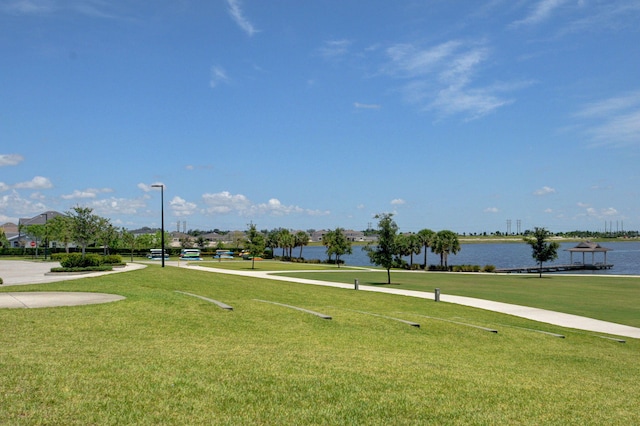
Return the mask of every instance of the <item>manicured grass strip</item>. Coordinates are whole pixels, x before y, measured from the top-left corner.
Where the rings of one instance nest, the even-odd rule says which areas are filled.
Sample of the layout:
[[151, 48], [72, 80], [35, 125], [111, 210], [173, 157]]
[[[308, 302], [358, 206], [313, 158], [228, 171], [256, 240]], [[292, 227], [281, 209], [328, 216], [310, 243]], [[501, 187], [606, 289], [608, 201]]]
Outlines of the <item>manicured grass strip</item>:
[[196, 297], [201, 299], [215, 304], [221, 308], [227, 310], [233, 310], [233, 307], [230, 306], [222, 302], [212, 299], [198, 295], [190, 293], [177, 290], [175, 292], [191, 296]]
[[500, 325], [508, 327], [515, 328], [528, 331], [535, 332], [555, 337], [564, 339], [566, 337], [563, 335], [546, 331], [528, 328], [520, 327], [509, 325], [500, 324]]
[[331, 320], [332, 318], [331, 316], [310, 310], [303, 308], [295, 306], [280, 303], [276, 302], [257, 299], [253, 299], [260, 302], [268, 303], [285, 307], [297, 310], [315, 315], [323, 319]]
[[366, 286], [387, 287], [430, 292], [439, 287], [442, 295], [452, 295], [470, 297], [544, 309], [592, 318], [636, 327], [640, 326], [640, 277], [624, 277], [600, 275], [557, 275], [541, 278], [536, 276], [514, 275], [445, 273], [398, 271], [391, 271], [392, 286], [386, 284], [386, 271], [298, 272], [279, 274], [291, 277], [313, 279], [351, 284], [358, 278], [360, 287]]
[[374, 313], [356, 310], [354, 310], [343, 308], [343, 309], [363, 314], [379, 317], [387, 319], [393, 320], [407, 324], [414, 327], [420, 328], [420, 324], [410, 321], [393, 317], [388, 316]]
[[251, 261], [241, 260], [228, 260], [223, 262], [213, 261], [190, 262], [189, 265], [207, 267], [219, 269], [255, 271], [329, 271], [358, 270], [363, 268], [343, 266], [339, 268], [335, 265], [319, 264], [313, 264], [286, 262], [269, 260], [264, 260], [254, 264], [253, 269]]
[[597, 337], [601, 338], [615, 341], [619, 343], [626, 343], [626, 341], [622, 339], [605, 336], [603, 336], [597, 335]]
[[467, 326], [470, 327], [480, 329], [489, 332], [498, 334], [498, 330], [480, 326], [474, 325], [446, 319], [429, 316], [417, 314], [414, 314], [414, 315], [426, 318], [431, 319], [448, 322], [450, 323]]

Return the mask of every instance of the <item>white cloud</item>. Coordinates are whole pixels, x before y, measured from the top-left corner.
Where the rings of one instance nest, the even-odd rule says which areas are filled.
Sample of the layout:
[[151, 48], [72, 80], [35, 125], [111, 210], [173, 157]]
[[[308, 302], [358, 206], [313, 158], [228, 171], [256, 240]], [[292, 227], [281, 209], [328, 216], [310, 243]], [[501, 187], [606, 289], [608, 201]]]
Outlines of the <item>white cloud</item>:
[[202, 196], [204, 202], [206, 206], [206, 212], [213, 214], [224, 214], [234, 212], [243, 212], [250, 208], [251, 204], [249, 200], [242, 194], [233, 195], [227, 191], [213, 194], [207, 193]]
[[112, 197], [104, 199], [92, 201], [90, 205], [94, 210], [94, 213], [102, 216], [117, 215], [130, 215], [137, 214], [147, 206], [145, 200], [141, 198], [135, 199], [129, 199]]
[[0, 7], [6, 12], [14, 14], [38, 14], [49, 13], [54, 9], [53, 5], [53, 1], [49, 0], [16, 0], [14, 1], [10, 1]]
[[22, 162], [24, 159], [21, 155], [17, 154], [0, 154], [0, 167], [7, 166], [14, 166]]
[[296, 214], [305, 214], [311, 216], [318, 216], [331, 214], [327, 211], [306, 209], [293, 205], [285, 205], [275, 198], [270, 199], [265, 203], [254, 204], [245, 196], [241, 194], [232, 194], [227, 191], [223, 191], [215, 194], [207, 193], [202, 196], [205, 206], [206, 204], [205, 212], [209, 214], [229, 214], [236, 213], [243, 216], [260, 215], [269, 214], [267, 215], [282, 216]]
[[89, 188], [84, 190], [75, 190], [70, 194], [62, 195], [61, 198], [66, 200], [73, 199], [77, 199], [96, 198], [98, 194], [105, 193], [110, 193], [114, 190], [107, 188], [98, 189], [94, 188]]
[[5, 182], [0, 182], [0, 192], [4, 192], [10, 189], [10, 186], [4, 183]]
[[196, 211], [197, 207], [196, 203], [188, 202], [180, 197], [176, 196], [169, 202], [170, 206], [174, 215], [179, 217], [180, 216], [186, 216], [194, 214]]
[[211, 66], [211, 76], [209, 84], [211, 88], [215, 88], [217, 86], [221, 83], [227, 83], [229, 80], [225, 70], [219, 66]]
[[165, 185], [161, 182], [157, 182], [149, 185], [144, 183], [140, 183], [136, 186], [145, 192], [149, 192], [153, 190], [159, 190], [161, 189], [153, 186], [160, 185], [161, 185], [165, 187], [166, 190], [166, 185]]
[[47, 210], [46, 206], [40, 202], [35, 202], [22, 198], [18, 192], [14, 190], [9, 194], [0, 197], [0, 211], [8, 212], [9, 210], [21, 216], [27, 216], [36, 214]]
[[553, 209], [549, 208], [548, 208], [544, 210], [544, 213], [548, 213], [549, 214], [553, 213]]
[[377, 104], [367, 104], [356, 102], [354, 102], [354, 107], [358, 109], [380, 109], [381, 107], [381, 105]]
[[351, 41], [344, 39], [340, 40], [334, 40], [326, 41], [323, 46], [319, 50], [320, 55], [327, 59], [332, 59], [344, 56], [349, 52], [349, 48], [352, 43]]
[[391, 202], [392, 205], [402, 205], [406, 204], [406, 201], [403, 199], [397, 198], [399, 199], [393, 199]]
[[240, 0], [227, 0], [229, 14], [236, 23], [244, 32], [250, 36], [253, 36], [257, 31], [252, 23], [245, 17], [242, 9], [242, 5]]
[[408, 102], [420, 105], [427, 110], [435, 110], [446, 116], [457, 114], [467, 115], [469, 119], [479, 118], [513, 102], [514, 100], [504, 97], [504, 94], [527, 86], [532, 82], [520, 82], [512, 83], [498, 82], [491, 85], [480, 86], [474, 85], [476, 77], [484, 63], [488, 61], [491, 52], [484, 41], [468, 41], [452, 40], [427, 48], [420, 48], [411, 44], [400, 44], [389, 47], [385, 51], [388, 61], [387, 65], [383, 67], [383, 73], [399, 79], [406, 80], [402, 89], [405, 98]]
[[532, 9], [530, 14], [526, 17], [524, 19], [516, 21], [511, 24], [511, 27], [517, 27], [525, 25], [533, 25], [538, 24], [549, 19], [553, 12], [558, 8], [564, 4], [568, 0], [540, 0]]
[[639, 143], [640, 139], [640, 91], [635, 91], [626, 95], [613, 97], [596, 102], [590, 103], [586, 105], [573, 116], [584, 121], [585, 134], [592, 140], [592, 146], [614, 146], [621, 147]]
[[546, 186], [543, 187], [534, 191], [533, 194], [539, 196], [543, 196], [551, 194], [556, 193], [556, 190], [553, 188]]
[[484, 212], [487, 213], [498, 213], [499, 211], [499, 209], [495, 207], [491, 207], [484, 209]]
[[30, 181], [23, 182], [15, 184], [13, 188], [24, 189], [49, 189], [53, 187], [53, 185], [49, 179], [41, 176], [36, 176]]

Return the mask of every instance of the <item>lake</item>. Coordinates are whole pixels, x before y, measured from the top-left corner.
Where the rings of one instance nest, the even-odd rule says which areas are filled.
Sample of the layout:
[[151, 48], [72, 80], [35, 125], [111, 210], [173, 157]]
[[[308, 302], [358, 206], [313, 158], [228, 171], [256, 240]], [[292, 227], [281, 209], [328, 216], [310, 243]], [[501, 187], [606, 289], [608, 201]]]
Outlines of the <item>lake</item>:
[[[456, 255], [449, 255], [448, 265], [460, 265], [464, 264], [477, 265], [493, 265], [497, 268], [509, 268], [529, 266], [536, 266], [530, 245], [524, 243], [491, 243], [461, 244], [461, 251]], [[602, 246], [611, 249], [607, 254], [607, 263], [615, 265], [610, 270], [592, 271], [572, 271], [572, 273], [615, 275], [640, 275], [640, 240], [631, 242], [615, 242], [601, 243]], [[366, 253], [362, 250], [362, 246], [353, 246], [353, 254], [341, 257], [347, 265], [360, 266], [372, 266]], [[307, 259], [327, 259], [325, 246], [308, 246], [303, 248], [302, 256]], [[578, 243], [561, 243], [558, 252], [558, 259], [548, 264], [571, 264], [570, 253], [564, 250], [574, 247]], [[426, 254], [428, 264], [439, 264], [439, 256], [430, 251]], [[422, 264], [424, 260], [424, 254], [414, 255], [414, 263]], [[595, 253], [595, 262], [604, 262], [604, 255], [600, 253]], [[582, 255], [576, 253], [573, 257], [574, 262], [582, 261]], [[587, 253], [585, 257], [585, 263], [591, 263], [591, 254]], [[293, 251], [294, 256], [299, 255], [299, 247]], [[277, 249], [275, 254], [280, 255], [282, 250]]]

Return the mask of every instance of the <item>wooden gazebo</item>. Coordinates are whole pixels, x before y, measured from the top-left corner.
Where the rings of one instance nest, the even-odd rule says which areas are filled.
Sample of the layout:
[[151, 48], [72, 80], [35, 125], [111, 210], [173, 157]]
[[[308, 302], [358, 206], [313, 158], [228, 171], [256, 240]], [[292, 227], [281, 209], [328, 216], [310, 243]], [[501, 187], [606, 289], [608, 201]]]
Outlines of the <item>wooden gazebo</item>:
[[582, 264], [585, 265], [585, 253], [591, 253], [592, 257], [591, 265], [595, 265], [595, 252], [604, 253], [604, 260], [603, 264], [607, 266], [607, 251], [611, 250], [611, 249], [603, 247], [599, 244], [594, 242], [588, 241], [583, 241], [574, 247], [566, 250], [570, 252], [571, 265], [573, 262], [573, 253], [582, 253]]

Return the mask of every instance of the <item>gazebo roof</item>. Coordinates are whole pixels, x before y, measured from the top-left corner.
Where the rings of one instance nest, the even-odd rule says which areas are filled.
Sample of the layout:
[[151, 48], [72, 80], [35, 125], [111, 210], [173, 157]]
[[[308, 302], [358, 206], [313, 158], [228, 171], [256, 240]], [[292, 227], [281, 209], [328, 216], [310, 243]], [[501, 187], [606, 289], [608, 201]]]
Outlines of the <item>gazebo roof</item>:
[[583, 241], [574, 247], [566, 250], [570, 252], [606, 252], [612, 250], [608, 248], [603, 247], [598, 243], [593, 242], [589, 241]]

